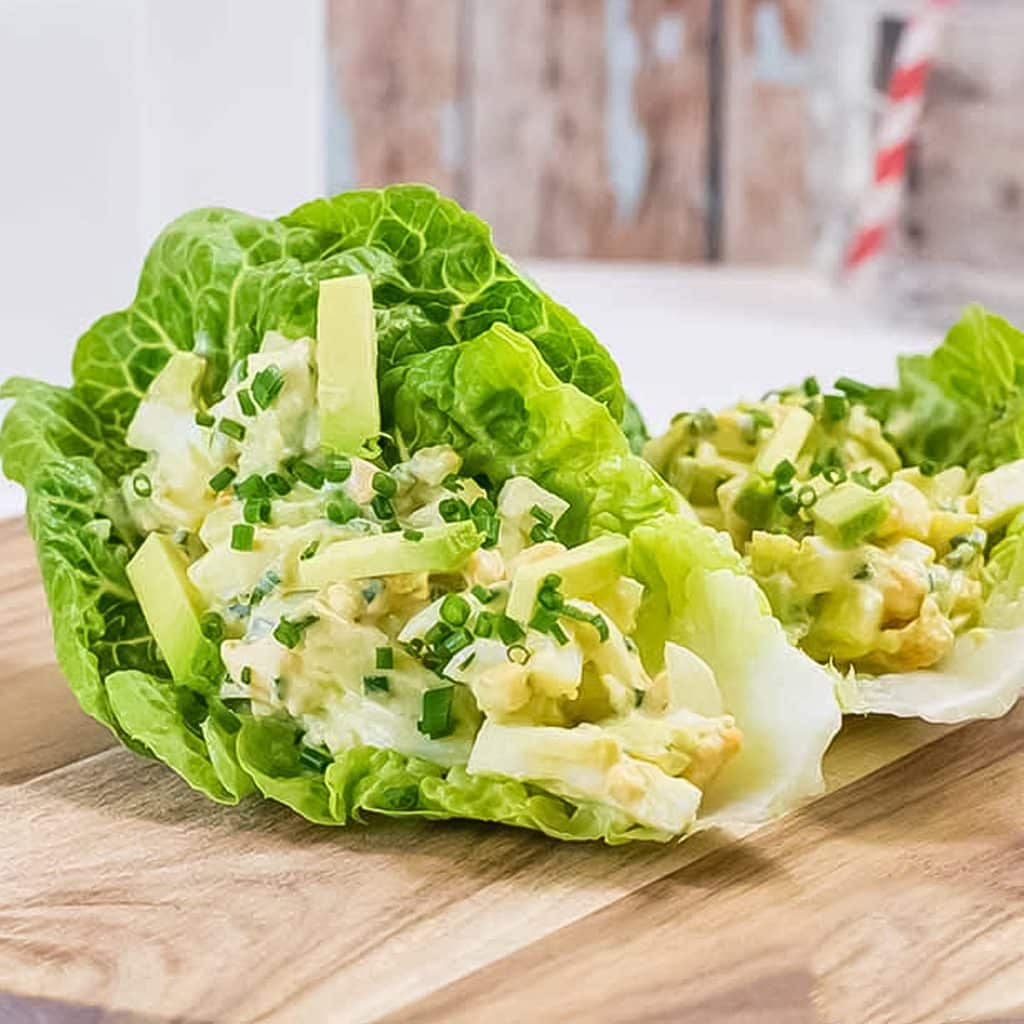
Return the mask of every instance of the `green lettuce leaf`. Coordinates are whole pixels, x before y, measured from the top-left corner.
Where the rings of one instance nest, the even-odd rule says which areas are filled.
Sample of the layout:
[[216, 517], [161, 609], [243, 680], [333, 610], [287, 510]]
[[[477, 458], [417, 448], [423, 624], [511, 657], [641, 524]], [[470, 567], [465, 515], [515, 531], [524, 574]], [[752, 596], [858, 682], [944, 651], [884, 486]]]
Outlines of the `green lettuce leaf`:
[[527, 340], [504, 324], [494, 324], [481, 336], [463, 344], [417, 356], [385, 375], [381, 391], [386, 404], [394, 410], [396, 431], [410, 450], [447, 442], [463, 455], [465, 472], [486, 475], [497, 484], [514, 475], [526, 475], [570, 502], [571, 509], [560, 523], [560, 534], [570, 542], [577, 542], [588, 532], [628, 532], [633, 526], [663, 512], [679, 510], [682, 501], [648, 464], [630, 453], [628, 442], [607, 408], [574, 387], [562, 383]]
[[556, 375], [606, 404], [617, 421], [622, 417], [625, 399], [615, 363], [584, 326], [533, 284], [494, 248], [487, 225], [428, 187], [410, 185], [348, 193], [307, 204], [280, 220], [267, 220], [227, 209], [202, 209], [185, 214], [166, 228], [147, 255], [132, 306], [99, 319], [79, 341], [73, 363], [74, 395], [99, 421], [110, 467], [121, 471], [134, 456], [124, 445], [125, 430], [148, 384], [176, 349], [194, 350], [211, 360], [210, 391], [220, 389], [233, 362], [256, 349], [268, 329], [293, 337], [314, 334], [319, 279], [366, 272], [374, 286], [380, 374], [418, 354], [473, 338], [495, 322], [505, 322], [529, 337]]
[[291, 724], [279, 719], [244, 717], [238, 741], [239, 757], [263, 794], [287, 805], [311, 821], [335, 826], [365, 821], [365, 814], [433, 819], [460, 817], [531, 828], [563, 840], [602, 840], [613, 845], [637, 839], [665, 840], [671, 838], [636, 824], [615, 810], [585, 801], [577, 805], [514, 780], [471, 776], [460, 766], [445, 769], [422, 759], [372, 747], [346, 749], [322, 774], [304, 767], [299, 758], [299, 735]]
[[876, 390], [867, 395], [868, 409], [881, 420], [895, 442], [906, 464], [919, 465], [928, 460], [940, 466], [961, 465], [978, 474], [1024, 455], [1024, 333], [978, 305], [971, 305], [931, 355], [903, 356], [899, 362], [899, 388]]
[[763, 821], [823, 791], [822, 757], [842, 723], [830, 674], [789, 643], [779, 622], [773, 618], [766, 600], [752, 579], [742, 573], [741, 562], [724, 535], [679, 516], [662, 516], [636, 528], [630, 536], [631, 573], [647, 586], [639, 621], [638, 644], [650, 671], [661, 669], [666, 639], [690, 648], [713, 669], [726, 710], [734, 716], [744, 738], [740, 753], [728, 763], [703, 794], [699, 826]]
[[627, 395], [621, 427], [628, 441], [631, 452], [636, 455], [642, 455], [644, 446], [650, 438], [645, 421], [639, 408], [634, 400]]

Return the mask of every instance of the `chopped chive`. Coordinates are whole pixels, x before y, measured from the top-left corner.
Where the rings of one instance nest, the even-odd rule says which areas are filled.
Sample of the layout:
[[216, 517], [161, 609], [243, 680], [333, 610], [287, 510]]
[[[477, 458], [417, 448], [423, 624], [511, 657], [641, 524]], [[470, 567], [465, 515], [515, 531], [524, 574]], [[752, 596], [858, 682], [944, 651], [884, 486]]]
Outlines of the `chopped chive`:
[[467, 629], [463, 627], [454, 630], [442, 641], [436, 645], [436, 651], [447, 660], [472, 643], [474, 635]]
[[781, 496], [779, 500], [779, 506], [786, 515], [793, 516], [798, 512], [801, 506], [796, 497], [790, 493]]
[[403, 537], [408, 540], [414, 542], [422, 541], [424, 535], [421, 530], [411, 529], [405, 529], [403, 532]]
[[418, 730], [432, 739], [438, 739], [448, 735], [453, 731], [451, 712], [454, 693], [454, 686], [448, 686], [426, 690], [422, 696], [421, 718], [417, 723]]
[[241, 683], [246, 686], [250, 686], [252, 681], [252, 670], [250, 666], [246, 666], [241, 669], [240, 678]]
[[380, 494], [376, 494], [371, 501], [371, 507], [376, 517], [380, 520], [389, 520], [394, 518], [395, 512], [393, 504], [390, 498]]
[[393, 497], [397, 491], [397, 481], [388, 473], [379, 471], [374, 473], [371, 479], [371, 486], [376, 494], [389, 498]]
[[329, 520], [339, 525], [344, 525], [360, 514], [360, 508], [356, 502], [344, 494], [338, 492], [326, 505], [326, 515]]
[[297, 460], [292, 467], [292, 472], [298, 480], [315, 490], [319, 490], [323, 486], [324, 480], [324, 473], [317, 467], [304, 460]]
[[219, 431], [229, 437], [237, 441], [242, 441], [246, 434], [246, 429], [244, 425], [230, 418], [222, 418], [219, 422], [218, 427]]
[[870, 470], [865, 470], [853, 471], [850, 475], [851, 481], [865, 488], [875, 491], [880, 484], [876, 485], [872, 480]]
[[247, 500], [257, 498], [265, 498], [269, 496], [269, 489], [264, 479], [257, 474], [252, 474], [240, 483], [235, 485], [235, 494], [241, 500]]
[[844, 392], [850, 399], [856, 399], [863, 398], [870, 393], [871, 388], [863, 383], [845, 376], [839, 378], [835, 381], [834, 386], [837, 390]]
[[206, 428], [212, 427], [215, 422], [215, 418], [208, 411], [200, 410], [195, 413], [195, 421], [197, 425]]
[[147, 498], [151, 496], [153, 489], [151, 479], [144, 473], [136, 473], [132, 480], [132, 487], [135, 494], [141, 498]]
[[236, 470], [230, 467], [224, 467], [208, 480], [208, 484], [211, 490], [217, 493], [224, 491], [231, 483], [237, 475]]
[[531, 507], [530, 512], [531, 516], [540, 524], [546, 527], [550, 527], [554, 520], [551, 512], [536, 504]]
[[498, 590], [486, 588], [478, 583], [471, 588], [471, 592], [482, 604], [487, 604], [494, 600], [498, 593]]
[[462, 521], [470, 518], [469, 508], [462, 499], [454, 498], [442, 499], [438, 506], [439, 513], [444, 521], [449, 522]]
[[477, 653], [476, 651], [472, 651], [457, 667], [461, 670], [465, 670], [473, 663], [476, 657]]
[[497, 632], [500, 638], [506, 645], [515, 643], [521, 640], [525, 637], [525, 632], [520, 624], [505, 614], [501, 614], [497, 620], [496, 626]]
[[800, 506], [805, 509], [810, 508], [816, 503], [818, 496], [813, 486], [809, 485], [805, 485], [797, 491], [796, 498]]
[[606, 619], [600, 614], [596, 613], [588, 620], [598, 632], [600, 641], [603, 643], [609, 640], [610, 632]]
[[221, 616], [217, 612], [209, 611], [204, 614], [200, 620], [200, 628], [203, 636], [214, 643], [218, 643], [223, 639], [224, 633], [224, 622]]
[[934, 461], [930, 459], [925, 459], [920, 464], [919, 469], [922, 475], [926, 477], [931, 477], [936, 475], [939, 471], [939, 465]]
[[834, 485], [844, 482], [846, 479], [846, 473], [842, 466], [828, 466], [823, 470], [822, 475], [827, 482]]
[[556, 611], [562, 608], [564, 604], [564, 600], [561, 594], [557, 590], [553, 589], [542, 588], [537, 595], [537, 601], [539, 605], [545, 609]]
[[813, 376], [808, 376], [803, 383], [803, 389], [805, 394], [809, 397], [817, 396], [820, 392], [820, 386], [817, 378]]
[[388, 646], [384, 646], [376, 648], [375, 655], [375, 668], [384, 670], [393, 669], [394, 665], [394, 651], [392, 647]]
[[279, 368], [275, 365], [270, 365], [257, 372], [252, 383], [252, 395], [261, 408], [266, 409], [270, 406], [282, 389], [284, 384], [284, 379]]
[[388, 677], [383, 675], [369, 675], [363, 677], [363, 682], [364, 692], [389, 692], [390, 686]]
[[497, 621], [497, 616], [493, 613], [485, 611], [481, 611], [476, 618], [473, 630], [476, 636], [481, 637], [491, 637], [495, 632]]
[[433, 646], [441, 642], [451, 633], [452, 629], [448, 624], [442, 621], [438, 621], [425, 632], [424, 639], [428, 645]]
[[253, 525], [246, 523], [238, 523], [233, 526], [230, 545], [232, 549], [240, 551], [251, 551], [253, 547], [254, 537], [255, 532]]
[[456, 493], [461, 489], [462, 485], [457, 475], [453, 473], [448, 473], [443, 479], [441, 484], [443, 488], [451, 492]]
[[308, 615], [298, 620], [292, 620], [282, 617], [275, 628], [272, 635], [282, 645], [291, 649], [297, 646], [306, 630], [318, 621], [318, 615]]
[[351, 460], [348, 456], [340, 455], [332, 455], [327, 458], [324, 467], [324, 474], [326, 479], [332, 483], [343, 483], [350, 477], [352, 470], [352, 465]]
[[866, 580], [873, 577], [873, 570], [870, 564], [864, 563], [853, 575], [853, 579], [858, 580]]
[[459, 595], [453, 593], [446, 596], [442, 602], [439, 613], [442, 620], [451, 626], [463, 626], [468, 620], [471, 609], [467, 601]]
[[473, 503], [471, 507], [471, 514], [475, 517], [493, 516], [496, 512], [496, 508], [493, 502], [486, 497], [479, 497]]
[[551, 529], [538, 522], [531, 529], [529, 535], [530, 539], [536, 543], [555, 540], [556, 536]]
[[334, 759], [327, 751], [312, 747], [303, 744], [300, 748], [298, 758], [299, 762], [305, 767], [319, 773], [323, 773], [328, 766], [332, 763]]
[[776, 485], [784, 485], [789, 483], [797, 473], [795, 465], [788, 459], [784, 458], [774, 467], [773, 474]]
[[499, 517], [493, 516], [487, 522], [484, 538], [481, 542], [481, 546], [486, 549], [494, 548], [498, 544], [500, 533], [501, 522]]
[[836, 422], [843, 420], [847, 416], [849, 409], [849, 405], [847, 400], [843, 395], [827, 394], [823, 398], [823, 411], [825, 419], [829, 421]]
[[256, 406], [250, 393], [247, 389], [242, 389], [238, 391], [236, 396], [241, 410], [244, 415], [251, 417], [256, 414]]
[[569, 642], [569, 638], [560, 624], [556, 620], [547, 631], [553, 637], [560, 646], [563, 646]]
[[279, 496], [284, 496], [291, 492], [291, 483], [284, 475], [276, 472], [271, 472], [264, 478], [269, 489]]
[[271, 519], [271, 504], [268, 498], [252, 498], [245, 501], [243, 508], [243, 517], [247, 523], [269, 523]]
[[506, 653], [508, 660], [517, 664], [524, 665], [530, 660], [530, 652], [527, 647], [522, 644], [517, 643], [509, 646]]
[[299, 560], [308, 560], [315, 555], [319, 547], [320, 541], [317, 539], [313, 539], [299, 555]]

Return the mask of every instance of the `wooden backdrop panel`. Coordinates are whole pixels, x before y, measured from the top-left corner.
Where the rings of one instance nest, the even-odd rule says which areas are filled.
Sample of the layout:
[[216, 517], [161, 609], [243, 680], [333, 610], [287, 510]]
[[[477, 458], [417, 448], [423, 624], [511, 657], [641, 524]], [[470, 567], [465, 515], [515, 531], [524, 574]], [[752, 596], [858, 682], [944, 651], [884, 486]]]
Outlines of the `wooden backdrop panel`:
[[722, 254], [726, 260], [777, 263], [806, 263], [813, 243], [813, 207], [807, 179], [812, 133], [807, 86], [811, 21], [816, 7], [813, 0], [725, 0], [726, 54], [723, 81], [723, 184], [724, 206]]
[[451, 195], [459, 191], [461, 160], [458, 39], [463, 0], [327, 0], [327, 33], [331, 74], [328, 114], [329, 166], [337, 188], [374, 187], [401, 181], [423, 181]]
[[945, 35], [929, 87], [904, 220], [906, 249], [922, 260], [967, 264], [976, 269], [1007, 270], [1024, 265], [1024, 132], [1024, 50], [1024, 7], [1018, 4], [964, 1]]
[[707, 150], [707, 96], [706, 47], [710, 0], [494, 0], [470, 4], [470, 42], [467, 87], [471, 139], [468, 149], [469, 205], [493, 224], [498, 245], [520, 254], [572, 257], [592, 256], [697, 259], [703, 257]]

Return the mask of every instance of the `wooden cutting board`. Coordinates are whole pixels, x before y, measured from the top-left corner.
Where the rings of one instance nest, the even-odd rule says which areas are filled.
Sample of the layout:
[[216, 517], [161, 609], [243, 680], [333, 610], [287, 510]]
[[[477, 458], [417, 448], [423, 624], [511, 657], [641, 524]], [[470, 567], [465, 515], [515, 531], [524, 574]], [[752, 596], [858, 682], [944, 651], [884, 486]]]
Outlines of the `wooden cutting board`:
[[383, 821], [342, 830], [314, 827], [273, 804], [253, 800], [236, 809], [221, 808], [192, 792], [167, 769], [112, 746], [107, 733], [77, 710], [52, 659], [46, 610], [24, 526], [0, 524], [0, 683], [4, 703], [0, 723], [0, 1022], [220, 1021], [313, 1022], [503, 1022], [507, 1021], [892, 1022], [1024, 1020], [1024, 707], [1002, 719], [952, 730], [893, 720], [853, 720], [828, 756], [829, 795], [736, 843], [709, 834], [680, 845], [584, 846], [561, 844], [530, 833], [469, 823], [424, 824]]

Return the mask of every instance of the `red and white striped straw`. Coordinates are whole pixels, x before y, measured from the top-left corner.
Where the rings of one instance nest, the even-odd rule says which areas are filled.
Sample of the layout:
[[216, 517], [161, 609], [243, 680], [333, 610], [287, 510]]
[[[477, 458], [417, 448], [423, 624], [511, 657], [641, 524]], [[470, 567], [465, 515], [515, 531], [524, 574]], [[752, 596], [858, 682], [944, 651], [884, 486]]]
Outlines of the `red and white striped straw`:
[[899, 40], [888, 85], [886, 101], [877, 132], [872, 181], [861, 203], [856, 228], [845, 255], [844, 268], [848, 275], [867, 265], [883, 250], [898, 215], [902, 200], [909, 147], [920, 123], [928, 77], [937, 52], [945, 19], [955, 0], [921, 0], [920, 5], [906, 26]]

